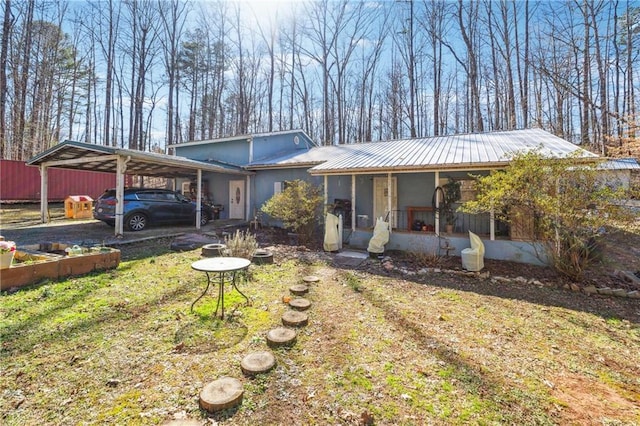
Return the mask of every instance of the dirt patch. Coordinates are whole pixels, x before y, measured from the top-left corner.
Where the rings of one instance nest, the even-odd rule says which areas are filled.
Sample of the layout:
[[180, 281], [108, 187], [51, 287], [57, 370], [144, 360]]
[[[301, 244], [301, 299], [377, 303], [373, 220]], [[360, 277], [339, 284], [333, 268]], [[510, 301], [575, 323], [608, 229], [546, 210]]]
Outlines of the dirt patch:
[[583, 376], [572, 375], [551, 378], [549, 384], [553, 387], [552, 394], [558, 401], [558, 414], [562, 419], [561, 424], [602, 424], [609, 420], [625, 418], [632, 419], [638, 407], [632, 402], [624, 398], [615, 390], [605, 384], [601, 383]]

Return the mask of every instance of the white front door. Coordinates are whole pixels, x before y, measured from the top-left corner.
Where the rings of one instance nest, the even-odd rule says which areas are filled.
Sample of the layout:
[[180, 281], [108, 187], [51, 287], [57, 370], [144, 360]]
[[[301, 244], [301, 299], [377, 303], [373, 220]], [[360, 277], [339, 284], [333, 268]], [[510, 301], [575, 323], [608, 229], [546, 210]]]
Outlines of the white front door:
[[[388, 177], [374, 177], [374, 223], [379, 218], [387, 219], [389, 196], [388, 181]], [[392, 228], [397, 228], [397, 177], [391, 177], [391, 212], [389, 215], [389, 222]]]
[[229, 192], [229, 219], [245, 219], [244, 208], [245, 204], [244, 197], [244, 180], [234, 180], [230, 181]]

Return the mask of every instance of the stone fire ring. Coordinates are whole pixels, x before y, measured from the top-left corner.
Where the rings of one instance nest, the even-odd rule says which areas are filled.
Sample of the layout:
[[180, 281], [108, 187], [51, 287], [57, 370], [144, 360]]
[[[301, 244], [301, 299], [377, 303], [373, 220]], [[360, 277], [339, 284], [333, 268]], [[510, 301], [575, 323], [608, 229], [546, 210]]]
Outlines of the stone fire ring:
[[257, 265], [270, 264], [274, 263], [273, 262], [273, 254], [271, 251], [263, 249], [260, 249], [256, 250], [252, 257], [252, 262]]
[[247, 355], [241, 362], [241, 368], [244, 374], [248, 376], [252, 376], [258, 374], [265, 373], [272, 369], [277, 364], [274, 355], [268, 351], [259, 351]]
[[242, 401], [244, 389], [241, 382], [237, 379], [225, 376], [207, 384], [201, 391], [199, 400], [201, 408], [211, 413], [220, 411], [240, 405]]
[[212, 244], [207, 244], [202, 247], [202, 251], [201, 255], [204, 257], [215, 257], [222, 256], [224, 251], [226, 248], [226, 244], [216, 243], [210, 243]]

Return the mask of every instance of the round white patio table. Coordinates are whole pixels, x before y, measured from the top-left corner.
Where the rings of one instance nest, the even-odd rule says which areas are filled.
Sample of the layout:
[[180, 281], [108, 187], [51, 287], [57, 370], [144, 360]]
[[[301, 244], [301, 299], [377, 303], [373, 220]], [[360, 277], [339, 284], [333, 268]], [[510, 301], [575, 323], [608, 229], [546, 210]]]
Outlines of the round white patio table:
[[238, 272], [246, 270], [251, 263], [249, 259], [234, 257], [212, 257], [193, 262], [191, 266], [194, 270], [205, 272], [207, 276], [207, 286], [203, 292], [191, 305], [191, 312], [193, 312], [193, 308], [196, 302], [200, 300], [207, 292], [211, 284], [211, 274], [218, 274], [219, 290], [218, 299], [214, 316], [217, 316], [218, 309], [221, 305], [221, 318], [224, 319], [224, 285], [227, 274], [231, 274], [231, 281], [232, 289], [234, 288], [249, 302], [248, 297], [240, 291], [236, 284], [236, 276]]

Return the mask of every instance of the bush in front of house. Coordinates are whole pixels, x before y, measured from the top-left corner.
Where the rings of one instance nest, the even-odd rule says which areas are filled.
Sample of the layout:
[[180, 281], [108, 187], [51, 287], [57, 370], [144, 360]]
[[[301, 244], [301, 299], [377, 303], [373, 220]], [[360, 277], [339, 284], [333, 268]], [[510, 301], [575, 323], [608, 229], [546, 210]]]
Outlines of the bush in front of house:
[[537, 151], [515, 154], [506, 168], [483, 177], [477, 176], [477, 199], [464, 203], [460, 210], [469, 213], [494, 212], [497, 219], [509, 222], [512, 226], [525, 215], [531, 220], [531, 229], [527, 238], [543, 247], [544, 252], [538, 253], [541, 259], [547, 258], [558, 273], [574, 281], [581, 281], [588, 266], [600, 259], [602, 253], [599, 242], [603, 233], [611, 223], [624, 224], [633, 219], [629, 210], [624, 208], [625, 201], [631, 197], [630, 190], [598, 169], [598, 160], [576, 157], [550, 158]]
[[287, 183], [286, 188], [281, 192], [276, 194], [263, 204], [260, 210], [273, 218], [282, 222], [284, 227], [299, 235], [299, 238], [303, 241], [310, 241], [321, 212], [320, 208], [322, 204], [323, 199], [320, 188], [302, 180], [294, 180]]

